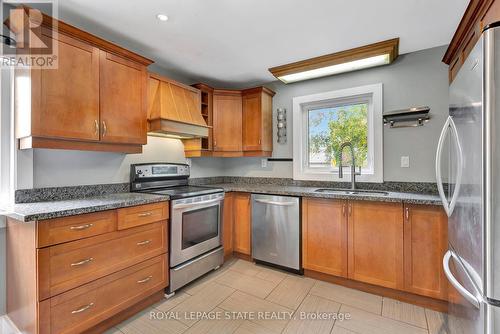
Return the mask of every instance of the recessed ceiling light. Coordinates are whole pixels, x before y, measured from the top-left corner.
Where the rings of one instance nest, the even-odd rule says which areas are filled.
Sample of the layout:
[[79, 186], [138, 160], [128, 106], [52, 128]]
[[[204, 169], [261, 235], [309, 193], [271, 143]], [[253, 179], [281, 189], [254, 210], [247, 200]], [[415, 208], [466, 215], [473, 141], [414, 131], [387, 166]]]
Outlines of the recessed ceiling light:
[[168, 16], [164, 14], [158, 14], [157, 17], [158, 20], [163, 21], [168, 21]]

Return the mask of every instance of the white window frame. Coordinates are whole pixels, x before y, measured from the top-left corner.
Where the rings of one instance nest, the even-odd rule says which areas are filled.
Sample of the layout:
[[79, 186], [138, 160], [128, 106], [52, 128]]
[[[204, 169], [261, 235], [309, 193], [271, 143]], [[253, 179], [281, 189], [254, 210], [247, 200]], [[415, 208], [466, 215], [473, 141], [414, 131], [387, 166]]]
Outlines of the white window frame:
[[308, 180], [350, 182], [350, 168], [344, 168], [344, 176], [341, 180], [338, 176], [338, 168], [308, 168], [308, 111], [324, 107], [338, 106], [347, 104], [368, 102], [368, 167], [363, 169], [360, 175], [356, 177], [356, 181], [379, 183], [383, 183], [383, 123], [382, 119], [383, 101], [383, 83], [375, 84], [297, 97], [293, 98], [293, 176], [294, 180]]
[[14, 124], [12, 108], [13, 94], [12, 84], [13, 74], [13, 70], [9, 68], [0, 69], [0, 203], [2, 206], [12, 204], [14, 200], [15, 176], [15, 161], [16, 155], [14, 135], [13, 134]]

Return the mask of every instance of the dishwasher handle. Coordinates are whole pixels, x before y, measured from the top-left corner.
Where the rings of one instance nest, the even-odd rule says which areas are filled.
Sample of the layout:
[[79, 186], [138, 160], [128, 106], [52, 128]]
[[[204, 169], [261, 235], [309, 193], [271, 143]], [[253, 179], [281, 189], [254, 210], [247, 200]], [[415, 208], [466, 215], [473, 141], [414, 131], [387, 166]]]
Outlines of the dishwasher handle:
[[298, 204], [295, 202], [283, 202], [267, 200], [259, 199], [254, 199], [255, 202], [263, 204], [279, 206], [292, 206]]

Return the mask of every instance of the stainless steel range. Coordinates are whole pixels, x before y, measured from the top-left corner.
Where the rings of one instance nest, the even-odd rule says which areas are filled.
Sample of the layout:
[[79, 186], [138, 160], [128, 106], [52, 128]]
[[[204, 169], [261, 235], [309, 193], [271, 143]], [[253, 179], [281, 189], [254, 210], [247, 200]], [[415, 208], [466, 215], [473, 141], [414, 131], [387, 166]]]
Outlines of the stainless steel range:
[[190, 170], [189, 166], [184, 164], [162, 163], [153, 163], [149, 164], [136, 164], [131, 166], [131, 191], [165, 195], [170, 196], [170, 255], [170, 283], [167, 291], [169, 294], [208, 272], [219, 267], [223, 262], [222, 233], [222, 211], [224, 196], [223, 189], [188, 185]]

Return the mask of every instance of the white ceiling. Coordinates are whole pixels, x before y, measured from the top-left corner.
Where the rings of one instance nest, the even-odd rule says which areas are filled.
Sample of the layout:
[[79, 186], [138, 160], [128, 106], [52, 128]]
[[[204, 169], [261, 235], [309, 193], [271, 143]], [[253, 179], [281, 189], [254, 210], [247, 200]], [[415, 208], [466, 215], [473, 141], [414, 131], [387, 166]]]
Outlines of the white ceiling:
[[[200, 80], [221, 86], [234, 87], [258, 84], [275, 80], [267, 69], [274, 66], [347, 49], [400, 36], [400, 54], [448, 44], [467, 6], [468, 0], [253, 0], [145, 0], [141, 1], [123, 0], [59, 0], [59, 15], [62, 20], [120, 44], [154, 60], [157, 64], [165, 69], [194, 81]], [[161, 22], [155, 18], [158, 13], [168, 14], [168, 22]]]

